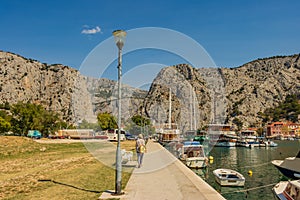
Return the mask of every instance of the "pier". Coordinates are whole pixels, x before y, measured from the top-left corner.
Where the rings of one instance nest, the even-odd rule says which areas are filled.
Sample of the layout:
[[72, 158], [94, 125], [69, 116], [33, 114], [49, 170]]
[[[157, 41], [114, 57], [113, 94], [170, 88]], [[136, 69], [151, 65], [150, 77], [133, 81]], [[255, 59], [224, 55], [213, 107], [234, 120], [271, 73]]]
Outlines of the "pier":
[[151, 200], [155, 199], [160, 200], [162, 199], [167, 200], [192, 200], [196, 199], [203, 200], [222, 200], [226, 199], [223, 197], [207, 183], [175, 157], [167, 150], [158, 143], [149, 140], [147, 144], [147, 152], [144, 156], [143, 166], [140, 168], [135, 168], [124, 190], [124, 195], [120, 196], [113, 196], [108, 193], [103, 193], [99, 199], [114, 198], [119, 198], [123, 200], [137, 200], [135, 199]]

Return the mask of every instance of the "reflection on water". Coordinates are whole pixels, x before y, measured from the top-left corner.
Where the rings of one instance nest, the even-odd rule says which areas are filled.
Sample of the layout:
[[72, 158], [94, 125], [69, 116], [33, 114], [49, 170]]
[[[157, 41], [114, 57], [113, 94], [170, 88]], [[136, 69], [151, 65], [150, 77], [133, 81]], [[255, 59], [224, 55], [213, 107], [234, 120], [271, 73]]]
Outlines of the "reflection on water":
[[[283, 159], [287, 157], [295, 157], [299, 149], [299, 141], [275, 141], [278, 143], [278, 147], [256, 147], [251, 149], [242, 147], [227, 148], [221, 147], [216, 147], [212, 149], [209, 155], [214, 157], [213, 163], [209, 165], [206, 169], [200, 170], [194, 170], [194, 172], [203, 178], [207, 182], [224, 196], [227, 200], [236, 199], [267, 199], [265, 200], [274, 199], [272, 192], [272, 185], [286, 179], [271, 163], [272, 160], [279, 159]], [[218, 168], [227, 168], [235, 170], [243, 174], [246, 179], [245, 186], [237, 188], [231, 187], [220, 187], [215, 181], [212, 171]], [[252, 176], [247, 175], [250, 169], [253, 173]]]

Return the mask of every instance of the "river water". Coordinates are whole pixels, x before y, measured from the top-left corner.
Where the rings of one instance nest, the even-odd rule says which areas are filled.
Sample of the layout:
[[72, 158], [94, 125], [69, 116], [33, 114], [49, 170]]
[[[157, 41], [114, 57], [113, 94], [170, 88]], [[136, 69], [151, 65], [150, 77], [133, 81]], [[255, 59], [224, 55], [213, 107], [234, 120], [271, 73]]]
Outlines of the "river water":
[[[244, 199], [257, 200], [257, 199], [264, 200], [275, 199], [272, 190], [273, 185], [282, 180], [287, 180], [271, 163], [271, 161], [277, 159], [281, 160], [287, 157], [295, 157], [299, 149], [299, 141], [275, 141], [279, 145], [276, 147], [256, 147], [254, 148], [236, 147], [231, 148], [219, 147], [212, 148], [208, 155], [214, 158], [212, 163], [205, 169], [192, 170], [196, 173], [214, 188], [222, 194], [227, 200], [240, 200]], [[235, 170], [243, 174], [246, 179], [245, 186], [243, 187], [221, 187], [216, 183], [212, 171], [218, 168], [226, 168]], [[251, 177], [248, 175], [249, 169], [253, 172]]]

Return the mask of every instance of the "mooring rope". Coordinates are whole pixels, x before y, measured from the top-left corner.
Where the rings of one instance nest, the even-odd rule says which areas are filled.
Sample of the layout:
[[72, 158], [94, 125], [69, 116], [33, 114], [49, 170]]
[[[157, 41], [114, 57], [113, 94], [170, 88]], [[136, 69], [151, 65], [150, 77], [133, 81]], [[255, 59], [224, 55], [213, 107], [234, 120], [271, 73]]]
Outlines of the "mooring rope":
[[271, 164], [271, 162], [268, 162], [264, 163], [255, 165], [243, 166], [239, 168], [246, 168], [257, 167]]
[[274, 183], [266, 185], [250, 188], [242, 190], [238, 190], [230, 192], [220, 193], [223, 194], [238, 193], [247, 192], [254, 190], [263, 188], [273, 186], [277, 184], [278, 183]]

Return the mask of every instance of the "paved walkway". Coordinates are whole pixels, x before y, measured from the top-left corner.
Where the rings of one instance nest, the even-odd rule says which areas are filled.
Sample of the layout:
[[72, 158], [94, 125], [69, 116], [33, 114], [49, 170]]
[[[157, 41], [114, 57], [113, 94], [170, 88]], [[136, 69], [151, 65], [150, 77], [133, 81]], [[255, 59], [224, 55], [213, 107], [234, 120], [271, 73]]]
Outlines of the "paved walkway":
[[150, 140], [147, 145], [147, 152], [144, 156], [143, 166], [140, 168], [135, 168], [129, 180], [125, 189], [125, 194], [120, 198], [126, 200], [136, 200], [140, 199], [147, 200], [213, 200], [225, 199], [209, 185], [191, 170], [185, 166], [182, 162], [177, 159], [168, 151], [159, 144]]

